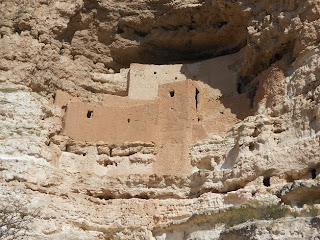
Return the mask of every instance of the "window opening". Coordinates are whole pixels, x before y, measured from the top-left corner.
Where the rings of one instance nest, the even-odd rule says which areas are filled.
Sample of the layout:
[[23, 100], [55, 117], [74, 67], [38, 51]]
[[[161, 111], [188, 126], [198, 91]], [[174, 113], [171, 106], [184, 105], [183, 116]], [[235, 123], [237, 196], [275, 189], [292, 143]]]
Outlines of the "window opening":
[[175, 93], [175, 91], [170, 91], [170, 97], [174, 97]]
[[88, 110], [87, 114], [87, 118], [92, 118], [93, 111], [89, 110]]
[[195, 100], [196, 104], [196, 110], [198, 107], [198, 100], [199, 90], [196, 88]]

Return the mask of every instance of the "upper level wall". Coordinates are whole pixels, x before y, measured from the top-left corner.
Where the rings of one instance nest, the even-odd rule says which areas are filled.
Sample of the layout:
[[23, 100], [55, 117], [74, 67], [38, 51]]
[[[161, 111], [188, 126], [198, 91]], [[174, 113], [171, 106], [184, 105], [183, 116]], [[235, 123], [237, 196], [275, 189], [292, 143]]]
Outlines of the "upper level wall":
[[190, 79], [195, 80], [208, 85], [212, 88], [211, 95], [219, 96], [223, 95], [231, 95], [235, 93], [237, 88], [237, 81], [235, 71], [234, 71], [241, 58], [241, 52], [228, 55], [207, 60], [188, 64], [157, 65], [135, 64], [131, 64], [129, 73], [128, 94], [129, 98], [134, 99], [140, 99], [149, 100], [157, 98], [159, 85]]
[[128, 94], [129, 98], [134, 99], [139, 99], [150, 100], [155, 99], [158, 95], [158, 91], [159, 85], [173, 82], [178, 81], [187, 80], [186, 76], [180, 72], [181, 67], [182, 69], [182, 64], [168, 65], [155, 65], [135, 64], [131, 64], [130, 68], [129, 77], [129, 81]]

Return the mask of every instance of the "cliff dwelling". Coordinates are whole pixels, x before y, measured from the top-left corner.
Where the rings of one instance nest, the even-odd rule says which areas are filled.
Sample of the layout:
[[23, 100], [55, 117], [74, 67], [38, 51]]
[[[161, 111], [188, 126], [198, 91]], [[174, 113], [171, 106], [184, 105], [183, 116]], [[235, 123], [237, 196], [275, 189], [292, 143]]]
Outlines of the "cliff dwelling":
[[55, 240], [169, 240], [320, 239], [320, 0], [278, 0], [274, 1], [240, 0], [25, 0], [0, 0], [0, 239]]
[[149, 173], [172, 174], [186, 174], [192, 172], [189, 156], [189, 147], [198, 141], [207, 138], [211, 135], [224, 135], [234, 124], [249, 114], [250, 102], [247, 96], [237, 93], [237, 83], [236, 68], [241, 58], [241, 53], [234, 54], [189, 64], [155, 65], [131, 64], [130, 69], [125, 70], [127, 81], [127, 96], [106, 95], [104, 101], [99, 105], [85, 102], [62, 91], [57, 91], [54, 103], [65, 109], [63, 134], [70, 137], [76, 141], [95, 142], [102, 141], [115, 146], [125, 143], [140, 142], [153, 143], [156, 149], [156, 159]]

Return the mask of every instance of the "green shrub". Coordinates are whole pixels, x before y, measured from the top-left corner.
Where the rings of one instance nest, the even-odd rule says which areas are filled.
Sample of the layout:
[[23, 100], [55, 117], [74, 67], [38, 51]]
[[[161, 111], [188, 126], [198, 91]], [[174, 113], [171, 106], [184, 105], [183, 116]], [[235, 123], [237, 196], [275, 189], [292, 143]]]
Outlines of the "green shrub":
[[262, 206], [257, 208], [259, 216], [259, 219], [267, 220], [272, 219], [277, 219], [285, 217], [290, 213], [290, 210], [286, 207], [284, 205], [276, 204], [277, 205]]

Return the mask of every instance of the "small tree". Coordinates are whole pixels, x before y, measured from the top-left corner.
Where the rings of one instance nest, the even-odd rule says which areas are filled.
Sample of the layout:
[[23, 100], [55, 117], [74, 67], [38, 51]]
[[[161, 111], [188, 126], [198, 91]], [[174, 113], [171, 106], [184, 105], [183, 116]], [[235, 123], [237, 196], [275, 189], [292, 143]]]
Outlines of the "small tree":
[[3, 201], [3, 198], [0, 204], [0, 240], [6, 240], [21, 239], [27, 235], [27, 230], [29, 229], [29, 225], [37, 215], [37, 211], [31, 212], [24, 206], [20, 200], [6, 199], [8, 201]]

